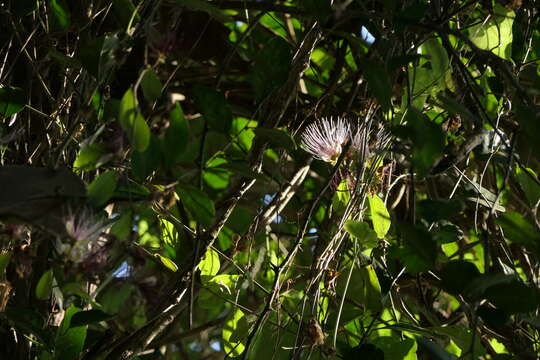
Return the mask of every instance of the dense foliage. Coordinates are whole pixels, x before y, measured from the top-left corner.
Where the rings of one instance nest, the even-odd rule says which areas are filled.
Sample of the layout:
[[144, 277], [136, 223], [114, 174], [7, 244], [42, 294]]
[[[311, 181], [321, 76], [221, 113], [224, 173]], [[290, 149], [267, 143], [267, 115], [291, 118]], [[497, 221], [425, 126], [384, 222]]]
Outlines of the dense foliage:
[[540, 202], [540, 140], [540, 2], [534, 0], [439, 1], [435, 0], [293, 0], [280, 2], [251, 0], [0, 0], [0, 358], [5, 359], [309, 359], [537, 359], [540, 348], [540, 220], [537, 213]]

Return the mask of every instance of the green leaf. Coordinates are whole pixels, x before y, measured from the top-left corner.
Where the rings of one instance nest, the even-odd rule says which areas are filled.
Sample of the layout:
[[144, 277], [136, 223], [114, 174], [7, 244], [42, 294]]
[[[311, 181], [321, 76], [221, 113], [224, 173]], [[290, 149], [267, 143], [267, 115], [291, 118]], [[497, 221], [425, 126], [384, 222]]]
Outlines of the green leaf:
[[367, 81], [369, 87], [379, 102], [383, 111], [387, 111], [391, 109], [392, 86], [388, 74], [388, 72], [383, 65], [366, 58], [362, 58], [360, 65], [363, 69], [363, 74]]
[[52, 269], [47, 270], [40, 278], [37, 284], [35, 291], [36, 297], [41, 300], [45, 300], [49, 299], [52, 293], [53, 281], [54, 277]]
[[245, 342], [247, 338], [247, 334], [249, 333], [249, 326], [246, 318], [244, 314], [240, 309], [236, 308], [229, 317], [223, 328], [222, 335], [224, 350], [226, 354], [231, 357], [239, 356], [245, 350]]
[[347, 232], [352, 236], [356, 238], [363, 247], [368, 248], [372, 248], [377, 246], [378, 242], [377, 235], [374, 230], [371, 229], [368, 224], [364, 222], [354, 221], [351, 220], [346, 222], [344, 227]]
[[446, 51], [435, 37], [425, 42], [422, 46], [422, 50], [425, 50], [425, 55], [430, 59], [431, 67], [433, 73], [433, 77], [438, 80], [442, 87], [446, 86], [445, 85], [445, 80], [446, 74], [449, 68], [449, 60]]
[[122, 128], [126, 133], [133, 147], [137, 150], [141, 152], [145, 151], [149, 144], [151, 135], [150, 130], [146, 122], [138, 110], [137, 102], [133, 90], [129, 88], [124, 95], [120, 103], [118, 119]]
[[[432, 70], [428, 68], [417, 66], [410, 66], [408, 71], [409, 77], [409, 82], [411, 87], [412, 97], [411, 102], [411, 106], [417, 109], [424, 109], [424, 104], [429, 94], [437, 93], [441, 89], [437, 86], [438, 82], [433, 76]], [[405, 93], [404, 96], [408, 96]]]
[[511, 44], [513, 39], [512, 32], [515, 15], [514, 11], [509, 11], [497, 3], [494, 7], [494, 13], [491, 17], [491, 20], [487, 22], [483, 22], [469, 29], [470, 39], [476, 46], [482, 49], [491, 51], [496, 55], [507, 60], [511, 58]]
[[434, 238], [438, 244], [445, 244], [455, 242], [461, 240], [463, 237], [463, 231], [457, 226], [451, 223], [446, 223], [439, 228], [434, 234]]
[[501, 327], [507, 324], [511, 317], [505, 312], [499, 309], [496, 309], [486, 304], [487, 305], [482, 305], [477, 309], [477, 313], [488, 326], [495, 328]]
[[155, 256], [159, 259], [162, 264], [170, 270], [174, 272], [178, 271], [178, 267], [175, 262], [168, 258], [159, 254], [155, 254]]
[[0, 253], [0, 279], [2, 279], [4, 275], [6, 269], [8, 265], [11, 258], [12, 253], [10, 252], [6, 252], [4, 253]]
[[220, 262], [218, 253], [212, 249], [208, 249], [205, 254], [205, 255], [199, 264], [198, 267], [201, 272], [201, 279], [208, 280], [213, 277], [219, 272], [220, 266]]
[[203, 174], [203, 177], [205, 181], [211, 188], [219, 190], [221, 189], [225, 189], [229, 184], [230, 177], [234, 174], [221, 166], [220, 165], [226, 164], [226, 160], [220, 157], [215, 157], [207, 161]]
[[[484, 296], [498, 308], [501, 309], [510, 314], [523, 313], [534, 311], [540, 305], [540, 295], [538, 289], [535, 287], [526, 285], [518, 279], [514, 278], [508, 282], [501, 283], [491, 286], [485, 291]], [[519, 298], [519, 302], [515, 300]]]
[[331, 5], [332, 3], [326, 0], [303, 0], [300, 4], [306, 11], [310, 15], [318, 21], [323, 24], [328, 20], [333, 13]]
[[165, 159], [165, 163], [168, 168], [170, 168], [177, 163], [179, 157], [186, 149], [189, 139], [189, 125], [186, 119], [179, 103], [176, 103], [174, 108], [169, 114], [169, 126], [166, 131], [163, 141], [163, 154]]
[[100, 310], [96, 309], [91, 310], [76, 312], [71, 318], [70, 327], [77, 327], [109, 320], [112, 316]]
[[364, 343], [355, 347], [345, 350], [343, 355], [343, 359], [346, 360], [369, 359], [372, 360], [385, 360], [385, 355], [383, 351], [375, 345], [373, 344]]
[[78, 154], [74, 162], [73, 167], [78, 171], [95, 170], [104, 163], [107, 159], [107, 154], [103, 145], [95, 143], [93, 143], [81, 149]]
[[[40, 341], [44, 343], [48, 343], [50, 337], [48, 333], [45, 329], [47, 329], [43, 316], [40, 312], [37, 311], [36, 307], [20, 307], [13, 301], [9, 306], [7, 306], [3, 315], [12, 323], [13, 323], [15, 328], [34, 335]], [[4, 319], [2, 323], [6, 323]]]
[[97, 79], [99, 79], [100, 64], [101, 54], [103, 46], [104, 41], [105, 37], [97, 37], [85, 43], [81, 44], [77, 57], [87, 72], [94, 76]]
[[141, 80], [141, 84], [144, 96], [146, 100], [150, 103], [152, 103], [158, 99], [161, 95], [163, 85], [151, 67], [145, 70]]
[[[446, 335], [462, 350], [462, 354], [467, 353], [470, 355], [464, 357], [468, 357], [474, 359], [478, 359], [487, 354], [481, 342], [481, 338], [477, 333], [475, 337], [471, 329], [465, 327], [460, 325], [451, 325], [453, 326], [439, 327], [432, 328], [432, 330], [440, 334]], [[474, 348], [474, 354], [469, 354], [469, 351]], [[474, 346], [472, 346], [473, 342], [474, 338]]]
[[226, 133], [230, 130], [232, 122], [232, 111], [223, 94], [214, 89], [202, 86], [195, 88], [195, 103], [200, 110], [211, 129], [222, 133]]
[[233, 291], [241, 275], [234, 275], [222, 274], [220, 275], [216, 275], [211, 277], [207, 276], [201, 276], [204, 281], [205, 286], [212, 289], [215, 292], [221, 293], [225, 295], [235, 294], [231, 291]]
[[390, 216], [382, 199], [381, 199], [376, 195], [369, 195], [368, 198], [370, 210], [371, 218], [373, 225], [374, 230], [378, 238], [382, 239], [387, 234], [391, 224]]
[[421, 350], [427, 354], [430, 360], [457, 360], [457, 357], [447, 352], [446, 350], [436, 343], [430, 340], [423, 337], [417, 337], [416, 340]]
[[445, 96], [441, 93], [439, 93], [436, 98], [438, 100], [433, 102], [438, 106], [441, 107], [447, 111], [452, 115], [459, 116], [469, 124], [479, 124], [480, 120], [464, 106], [464, 105], [452, 98]]
[[195, 11], [203, 11], [207, 13], [216, 19], [222, 22], [227, 22], [233, 20], [225, 14], [217, 7], [216, 7], [207, 1], [203, 0], [175, 0], [177, 4], [184, 6]]
[[[106, 84], [113, 74], [114, 69], [119, 66], [118, 57], [120, 46], [120, 41], [117, 34], [112, 34], [95, 38], [81, 45], [77, 58], [78, 58], [86, 70], [98, 80], [100, 84]], [[115, 99], [110, 99], [113, 101], [118, 101]]]
[[416, 273], [429, 270], [434, 267], [437, 256], [437, 246], [430, 233], [423, 227], [419, 225], [414, 226], [406, 223], [403, 223], [398, 225], [403, 242], [403, 247], [399, 248], [394, 247], [390, 250], [393, 257], [400, 260], [407, 266], [407, 270], [412, 273]]
[[50, 25], [52, 29], [56, 31], [60, 31], [65, 30], [69, 28], [71, 24], [71, 14], [67, 5], [64, 0], [50, 0], [49, 5], [51, 18], [50, 16]]
[[539, 254], [540, 254], [540, 235], [533, 225], [524, 218], [522, 214], [515, 212], [503, 214], [495, 220], [496, 224], [500, 225], [504, 231], [504, 236], [511, 242], [525, 247]]
[[374, 312], [378, 312], [382, 310], [381, 289], [379, 281], [375, 271], [372, 265], [367, 265], [367, 266], [360, 268], [360, 274], [363, 291], [362, 298], [363, 296], [363, 302], [366, 308]]
[[540, 142], [537, 137], [536, 134], [540, 133], [540, 122], [537, 118], [537, 111], [533, 107], [527, 106], [519, 101], [516, 101], [514, 106], [515, 112], [515, 117], [519, 122], [521, 130], [519, 133], [520, 138], [526, 141], [532, 149], [532, 155], [538, 159], [540, 152]]
[[77, 59], [69, 56], [67, 56], [53, 49], [49, 49], [48, 56], [52, 59], [56, 61], [60, 64], [66, 68], [70, 68], [79, 69], [82, 67], [82, 63]]
[[131, 0], [113, 0], [112, 2], [113, 6], [113, 10], [115, 15], [118, 19], [123, 29], [127, 29], [129, 24], [135, 14], [136, 17], [136, 8]]
[[533, 206], [537, 203], [540, 198], [540, 185], [532, 179], [539, 179], [535, 173], [532, 169], [528, 168], [524, 170], [517, 166], [516, 171], [516, 177], [530, 205]]
[[458, 294], [463, 294], [465, 290], [473, 279], [474, 279], [480, 275], [478, 268], [473, 263], [462, 260], [454, 260], [445, 264], [441, 271], [440, 278], [441, 276], [441, 284], [443, 289], [451, 294], [457, 295]]
[[253, 69], [250, 75], [250, 80], [255, 91], [256, 99], [260, 101], [269, 95], [274, 93], [286, 82], [288, 78], [292, 60], [292, 54], [289, 44], [282, 37], [273, 37], [267, 42], [262, 50], [258, 52]]
[[294, 141], [290, 136], [290, 135], [283, 131], [277, 129], [261, 128], [256, 128], [252, 131], [259, 137], [264, 140], [268, 142], [276, 148], [283, 148], [291, 151], [296, 149], [296, 145]]
[[440, 126], [431, 121], [428, 117], [417, 110], [413, 108], [409, 108], [405, 117], [407, 124], [403, 129], [405, 133], [404, 135], [411, 140], [413, 150], [412, 159], [412, 165], [420, 177], [426, 176], [434, 161], [442, 156], [445, 144], [445, 137]]
[[384, 360], [417, 360], [417, 354], [416, 356], [417, 347], [416, 340], [407, 338], [403, 339], [398, 337], [390, 336], [383, 336], [372, 339], [372, 343], [384, 352]]
[[0, 88], [0, 115], [4, 117], [8, 117], [20, 111], [25, 107], [26, 101], [26, 96], [23, 90], [19, 88], [11, 87]]
[[198, 223], [203, 226], [206, 227], [210, 226], [215, 215], [215, 211], [214, 204], [204, 192], [190, 185], [184, 184], [179, 184], [176, 189], [181, 201], [184, 206]]
[[97, 208], [102, 206], [106, 204], [107, 202], [113, 195], [117, 185], [118, 177], [117, 173], [111, 170], [103, 173], [93, 180], [92, 183], [88, 185], [87, 194], [88, 200], [93, 206]]
[[462, 203], [456, 200], [438, 200], [426, 199], [418, 203], [418, 212], [420, 216], [430, 222], [434, 222], [440, 220], [447, 220], [456, 215], [464, 209]]
[[82, 311], [83, 310], [72, 305], [66, 310], [63, 321], [57, 332], [57, 337], [55, 349], [55, 360], [71, 360], [79, 358], [84, 346], [84, 343], [86, 338], [87, 326], [73, 326], [71, 322], [74, 315]]
[[151, 134], [150, 142], [148, 146], [145, 151], [141, 152], [136, 150], [132, 152], [132, 157], [131, 161], [132, 165], [132, 170], [135, 177], [142, 180], [144, 179], [158, 169], [160, 165], [162, 154], [160, 146], [159, 139], [153, 134]]
[[103, 307], [102, 310], [109, 314], [115, 314], [119, 312], [131, 296], [131, 295], [134, 290], [134, 286], [128, 282], [124, 282], [108, 288], [102, 295], [100, 293], [100, 303]]
[[113, 224], [110, 230], [110, 233], [116, 236], [119, 240], [123, 240], [128, 238], [132, 231], [133, 223], [133, 216], [130, 211], [124, 210], [121, 214], [120, 218]]

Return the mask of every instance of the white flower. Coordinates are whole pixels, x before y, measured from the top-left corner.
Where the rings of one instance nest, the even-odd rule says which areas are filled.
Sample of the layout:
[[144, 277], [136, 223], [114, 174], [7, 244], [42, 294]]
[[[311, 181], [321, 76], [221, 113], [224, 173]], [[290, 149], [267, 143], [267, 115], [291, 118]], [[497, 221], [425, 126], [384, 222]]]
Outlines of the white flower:
[[67, 234], [75, 241], [72, 246], [66, 246], [64, 249], [69, 259], [75, 263], [81, 263], [86, 257], [94, 252], [102, 246], [99, 243], [99, 238], [103, 230], [105, 230], [108, 226], [104, 221], [97, 219], [91, 211], [85, 208], [77, 213], [70, 213], [65, 219], [65, 225]]
[[356, 154], [357, 154], [359, 159], [363, 161], [370, 156], [369, 144], [370, 136], [369, 128], [365, 125], [360, 125], [356, 131], [356, 132], [352, 138], [351, 150]]
[[319, 121], [311, 124], [307, 127], [301, 136], [302, 143], [301, 144], [304, 149], [315, 157], [326, 162], [333, 163], [337, 160], [343, 149], [343, 146], [350, 140], [351, 134], [350, 126], [347, 121], [340, 117], [335, 120], [331, 117], [329, 118], [323, 118]]

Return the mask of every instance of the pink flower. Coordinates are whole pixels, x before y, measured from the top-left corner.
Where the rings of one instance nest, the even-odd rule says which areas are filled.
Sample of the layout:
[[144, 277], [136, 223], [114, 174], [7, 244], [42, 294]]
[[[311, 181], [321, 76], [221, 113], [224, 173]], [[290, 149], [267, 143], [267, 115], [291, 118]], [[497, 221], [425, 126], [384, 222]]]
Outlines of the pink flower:
[[335, 120], [331, 117], [329, 118], [323, 118], [319, 121], [311, 124], [307, 127], [301, 136], [301, 145], [307, 152], [311, 153], [314, 157], [329, 163], [335, 163], [342, 151], [344, 145], [350, 140], [351, 134], [350, 124], [344, 119], [339, 117]]

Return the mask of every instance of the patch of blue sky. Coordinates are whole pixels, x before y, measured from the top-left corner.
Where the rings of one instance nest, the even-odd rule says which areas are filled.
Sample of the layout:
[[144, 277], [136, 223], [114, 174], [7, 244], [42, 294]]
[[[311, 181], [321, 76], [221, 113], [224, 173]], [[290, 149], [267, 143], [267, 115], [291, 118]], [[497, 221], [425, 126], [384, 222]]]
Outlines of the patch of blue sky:
[[369, 31], [366, 27], [362, 26], [360, 30], [360, 35], [363, 40], [368, 44], [370, 45], [374, 43], [376, 39], [375, 38]]
[[221, 351], [221, 343], [219, 341], [215, 340], [210, 343], [210, 347], [215, 351], [217, 352]]
[[265, 205], [269, 205], [272, 201], [276, 195], [276, 193], [272, 193], [274, 194], [265, 194], [263, 198], [263, 204]]
[[126, 278], [130, 276], [132, 268], [131, 267], [127, 262], [128, 261], [123, 261], [120, 266], [116, 269], [112, 275], [115, 278]]

